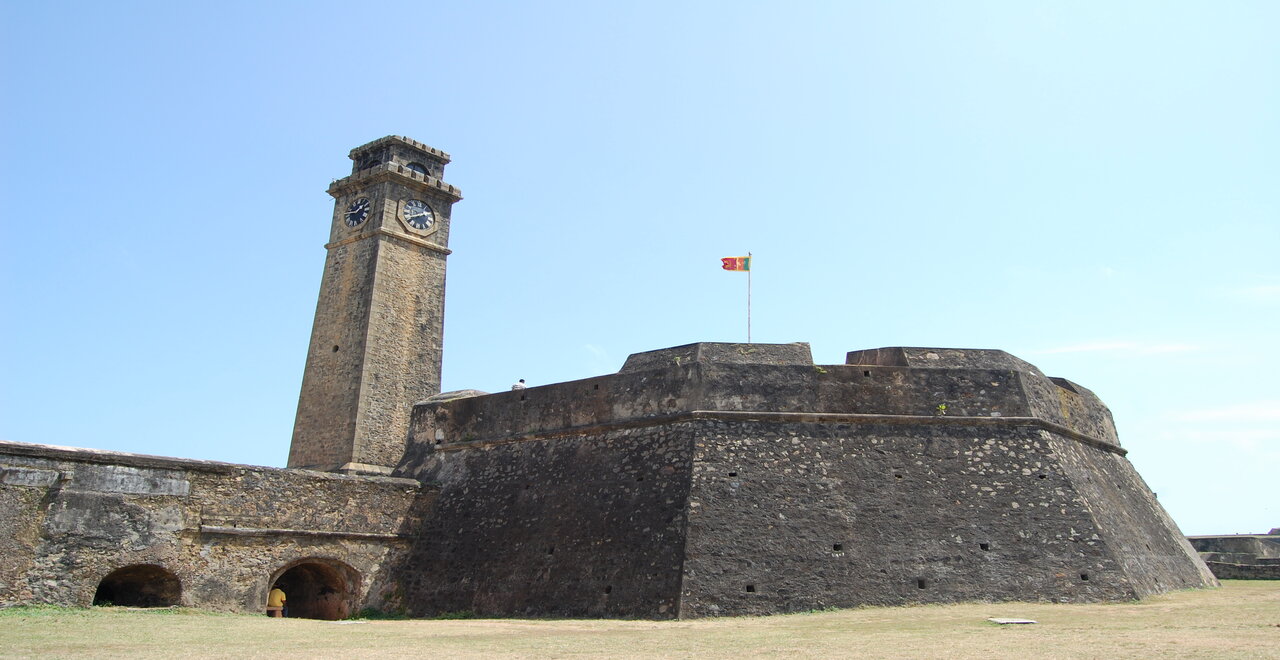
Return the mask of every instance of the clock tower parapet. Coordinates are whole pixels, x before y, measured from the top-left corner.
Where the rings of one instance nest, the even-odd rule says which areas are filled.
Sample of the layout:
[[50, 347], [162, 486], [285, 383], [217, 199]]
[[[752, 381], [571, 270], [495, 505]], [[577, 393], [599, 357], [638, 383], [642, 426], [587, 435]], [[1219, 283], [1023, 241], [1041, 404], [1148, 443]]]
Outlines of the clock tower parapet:
[[382, 163], [332, 182], [328, 190], [329, 195], [337, 197], [391, 178], [395, 175], [408, 179], [405, 183], [424, 192], [428, 192], [448, 197], [451, 203], [462, 200], [461, 190], [437, 177], [420, 173], [395, 163]]
[[333, 181], [327, 191], [336, 200], [334, 220], [329, 247], [378, 234], [387, 234], [447, 253], [449, 217], [452, 205], [462, 199], [461, 190], [443, 180], [444, 168], [450, 159], [447, 153], [402, 136], [388, 136], [351, 150], [349, 156], [353, 161], [353, 172], [344, 178]]
[[449, 154], [407, 137], [401, 136], [387, 136], [352, 149], [349, 155], [353, 162], [352, 174], [380, 165], [389, 163], [401, 166], [412, 171], [438, 179], [442, 178], [444, 168], [451, 160]]

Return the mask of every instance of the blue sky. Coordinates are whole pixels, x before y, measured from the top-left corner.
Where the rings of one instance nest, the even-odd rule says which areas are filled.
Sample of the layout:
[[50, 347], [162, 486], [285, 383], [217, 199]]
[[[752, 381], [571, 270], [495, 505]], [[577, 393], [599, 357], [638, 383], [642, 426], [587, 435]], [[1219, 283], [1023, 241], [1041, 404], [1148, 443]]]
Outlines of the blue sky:
[[1110, 405], [1131, 460], [1187, 534], [1262, 532], [1280, 523], [1271, 481], [1280, 462], [1277, 332], [1280, 320], [1280, 5], [1269, 2], [701, 2], [679, 3], [2, 2], [0, 184], [5, 201], [0, 249], [0, 435], [2, 439], [280, 466], [286, 458], [332, 209], [327, 183], [349, 172], [348, 149], [387, 134], [408, 135], [454, 155], [445, 177], [466, 196], [454, 209], [448, 284], [444, 388], [499, 391], [521, 376], [535, 385], [610, 373], [631, 353], [691, 342], [745, 340], [745, 276], [720, 270], [719, 257], [754, 253], [753, 340], [810, 342], [819, 363], [840, 363], [848, 350], [896, 345], [1001, 348], [1092, 389]]

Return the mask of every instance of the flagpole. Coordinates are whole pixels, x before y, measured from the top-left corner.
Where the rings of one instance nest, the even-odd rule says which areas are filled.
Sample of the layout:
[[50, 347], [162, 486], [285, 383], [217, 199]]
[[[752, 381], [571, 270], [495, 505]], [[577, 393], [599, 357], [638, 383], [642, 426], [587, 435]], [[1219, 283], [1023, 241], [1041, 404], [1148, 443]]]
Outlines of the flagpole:
[[751, 344], [751, 255], [752, 257], [750, 250], [748, 253], [748, 273], [747, 318], [747, 343]]

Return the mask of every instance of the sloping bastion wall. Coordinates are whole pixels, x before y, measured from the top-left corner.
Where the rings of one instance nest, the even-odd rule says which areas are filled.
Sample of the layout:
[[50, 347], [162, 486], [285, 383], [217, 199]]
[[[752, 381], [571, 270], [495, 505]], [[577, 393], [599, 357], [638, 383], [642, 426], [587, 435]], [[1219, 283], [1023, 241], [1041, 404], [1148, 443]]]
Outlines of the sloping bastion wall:
[[409, 545], [408, 539], [435, 491], [405, 479], [350, 476], [7, 442], [0, 444], [0, 606], [37, 603], [82, 606], [98, 603], [144, 606], [180, 605], [230, 611], [262, 611], [269, 588], [278, 579], [289, 596], [290, 616], [340, 619], [365, 606], [397, 608], [393, 570]]
[[1069, 602], [1135, 598], [1169, 590], [1217, 584], [1125, 457], [1107, 409], [1090, 391], [1066, 380], [1045, 378], [1035, 367], [1001, 351], [893, 348], [849, 353], [846, 365], [813, 365], [807, 345], [701, 344], [633, 355], [619, 374], [484, 396], [444, 394], [415, 406], [408, 451], [396, 474], [439, 485], [440, 495], [405, 565], [404, 601], [414, 615], [466, 610], [495, 615], [613, 616], [661, 618], [770, 613], [871, 604], [1027, 599]]

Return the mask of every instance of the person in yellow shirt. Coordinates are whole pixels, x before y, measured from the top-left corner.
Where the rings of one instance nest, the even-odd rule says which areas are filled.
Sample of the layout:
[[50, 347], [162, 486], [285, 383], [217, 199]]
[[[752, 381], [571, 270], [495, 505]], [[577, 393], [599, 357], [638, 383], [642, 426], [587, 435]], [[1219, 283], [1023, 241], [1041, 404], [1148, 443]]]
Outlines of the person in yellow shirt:
[[278, 585], [273, 585], [268, 596], [266, 611], [269, 616], [276, 618], [282, 617], [285, 605], [287, 600], [285, 592], [280, 589]]

